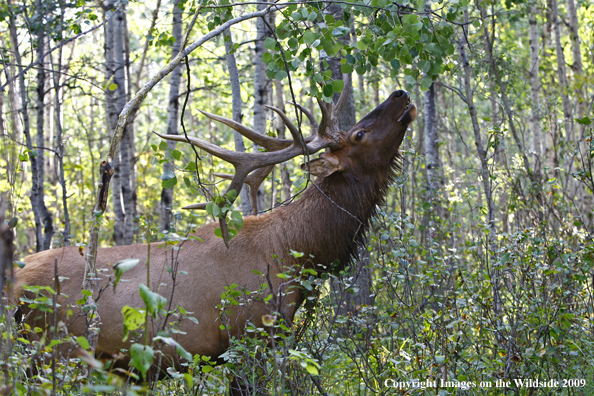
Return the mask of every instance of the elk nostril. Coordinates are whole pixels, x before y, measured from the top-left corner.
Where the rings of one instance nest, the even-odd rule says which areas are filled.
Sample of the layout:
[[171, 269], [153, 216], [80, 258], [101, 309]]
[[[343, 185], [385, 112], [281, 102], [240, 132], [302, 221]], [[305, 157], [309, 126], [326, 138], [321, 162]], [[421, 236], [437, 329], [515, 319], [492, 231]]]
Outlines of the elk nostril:
[[403, 90], [399, 90], [394, 93], [395, 97], [400, 97], [404, 95], [405, 91]]

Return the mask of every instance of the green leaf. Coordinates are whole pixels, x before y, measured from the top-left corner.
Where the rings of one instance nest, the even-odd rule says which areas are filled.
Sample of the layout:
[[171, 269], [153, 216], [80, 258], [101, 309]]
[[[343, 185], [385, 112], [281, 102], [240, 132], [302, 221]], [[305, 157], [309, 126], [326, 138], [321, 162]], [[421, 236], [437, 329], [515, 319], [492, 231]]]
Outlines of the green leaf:
[[303, 35], [303, 39], [305, 44], [312, 44], [315, 40], [316, 39], [315, 35], [311, 30], [307, 30]]
[[194, 162], [189, 162], [184, 169], [187, 171], [192, 172], [196, 171], [196, 163]]
[[315, 365], [311, 364], [307, 364], [306, 367], [305, 367], [309, 374], [310, 373], [312, 375], [319, 375], [319, 371], [317, 367]]
[[268, 52], [264, 52], [262, 56], [262, 61], [267, 64], [268, 64], [274, 60], [274, 58], [272, 54]]
[[14, 265], [15, 265], [20, 268], [21, 268], [21, 269], [25, 267], [26, 263], [22, 261], [14, 261]]
[[161, 141], [159, 145], [159, 150], [163, 151], [167, 150], [168, 147], [167, 142], [163, 141]]
[[353, 67], [349, 64], [345, 64], [341, 65], [341, 70], [343, 74], [349, 74], [353, 72]]
[[202, 370], [203, 373], [208, 373], [212, 371], [213, 371], [213, 367], [209, 365], [204, 365], [206, 366], [203, 366], [201, 370]]
[[177, 183], [177, 177], [173, 177], [173, 178], [166, 180], [165, 179], [162, 183], [162, 187], [166, 189], [173, 189], [174, 187]]
[[400, 68], [400, 63], [397, 59], [393, 59], [390, 63], [393, 69], [396, 71]]
[[287, 77], [287, 72], [284, 70], [279, 70], [279, 71], [275, 73], [275, 79], [280, 81]]
[[124, 306], [121, 311], [123, 316], [124, 334], [123, 341], [127, 340], [129, 331], [133, 331], [137, 329], [142, 326], [145, 320], [145, 314], [139, 310], [135, 308], [128, 306]]
[[343, 36], [349, 33], [350, 31], [349, 27], [341, 26], [336, 28], [332, 31], [332, 36], [337, 36], [335, 37], [342, 36]]
[[276, 44], [277, 44], [274, 38], [270, 37], [267, 37], [264, 42], [265, 49], [266, 48], [270, 50], [275, 50]]
[[234, 189], [227, 192], [226, 197], [230, 202], [234, 202], [237, 197], [237, 191]]
[[15, 228], [18, 223], [19, 219], [18, 217], [12, 217], [10, 221], [8, 223], [8, 227], [11, 228]]
[[344, 87], [344, 81], [340, 80], [334, 80], [332, 83], [333, 91], [336, 93], [341, 93]]
[[112, 83], [111, 83], [108, 88], [110, 89], [108, 90], [114, 91], [116, 90], [118, 86], [116, 85], [118, 84]]
[[77, 336], [77, 341], [82, 348], [86, 350], [90, 349], [90, 345], [87, 339], [83, 336], [79, 336], [78, 338]]
[[139, 289], [139, 293], [145, 304], [149, 313], [155, 318], [156, 318], [159, 311], [161, 309], [165, 306], [167, 300], [163, 297], [157, 293], [151, 291], [148, 287], [143, 284], [140, 284]]
[[591, 125], [592, 122], [590, 118], [586, 116], [581, 119], [577, 118], [575, 118], [575, 122], [576, 120], [579, 124], [586, 125]]
[[357, 48], [362, 51], [363, 51], [367, 50], [368, 46], [369, 45], [365, 44], [362, 40], [359, 40], [357, 43]]
[[425, 76], [422, 81], [421, 84], [421, 90], [425, 91], [429, 90], [430, 87], [433, 82], [432, 78], [429, 76]]
[[313, 290], [313, 288], [310, 282], [306, 280], [302, 280], [304, 281], [301, 281], [301, 285], [306, 289], [309, 291]]
[[160, 176], [161, 180], [169, 180], [174, 178], [175, 176], [175, 172], [171, 170], [165, 172]]
[[182, 152], [178, 150], [172, 150], [170, 153], [173, 158], [180, 161]]
[[324, 96], [328, 97], [332, 97], [334, 92], [334, 90], [332, 84], [326, 84], [323, 88], [323, 92]]
[[131, 346], [130, 351], [133, 366], [141, 372], [143, 378], [145, 378], [146, 374], [152, 363], [154, 357], [154, 353], [153, 349], [149, 346], [144, 345], [136, 343]]

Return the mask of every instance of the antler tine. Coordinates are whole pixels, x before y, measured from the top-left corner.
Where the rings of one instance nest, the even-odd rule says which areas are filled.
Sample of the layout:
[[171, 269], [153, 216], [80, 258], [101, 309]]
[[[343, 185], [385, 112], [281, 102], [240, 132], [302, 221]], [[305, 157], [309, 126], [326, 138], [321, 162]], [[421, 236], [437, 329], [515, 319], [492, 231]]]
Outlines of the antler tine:
[[[257, 199], [258, 188], [270, 173], [275, 165], [270, 165], [265, 167], [257, 169], [251, 173], [245, 178], [244, 183], [250, 186], [250, 199], [254, 216], [255, 215], [258, 214], [259, 210], [258, 206]], [[232, 180], [233, 175], [224, 173], [213, 173], [214, 176], [229, 180]], [[204, 204], [205, 209], [206, 204]]]
[[196, 146], [236, 166], [240, 164], [242, 160], [246, 160], [248, 157], [247, 153], [233, 151], [225, 149], [213, 144], [194, 137], [187, 137], [180, 135], [170, 135], [153, 132], [158, 136], [163, 139], [172, 141], [187, 142], [189, 141], [192, 145]]
[[332, 103], [326, 103], [321, 99], [317, 98], [318, 104], [322, 113], [322, 117], [318, 127], [317, 135], [321, 138], [332, 138], [332, 133], [334, 132], [332, 126]]
[[303, 137], [298, 128], [291, 122], [283, 111], [273, 106], [266, 105], [266, 107], [275, 112], [279, 115], [289, 130], [293, 138], [294, 142], [299, 142], [301, 145], [303, 142]]
[[313, 114], [307, 109], [301, 105], [293, 102], [287, 102], [290, 104], [296, 106], [300, 111], [306, 115], [309, 120], [312, 131], [317, 131], [319, 127], [318, 123]]
[[257, 132], [233, 120], [198, 109], [202, 114], [215, 121], [220, 122], [239, 132], [239, 133], [253, 142], [265, 148], [269, 151], [274, 151], [282, 149], [291, 145], [293, 141], [286, 139], [276, 139]]

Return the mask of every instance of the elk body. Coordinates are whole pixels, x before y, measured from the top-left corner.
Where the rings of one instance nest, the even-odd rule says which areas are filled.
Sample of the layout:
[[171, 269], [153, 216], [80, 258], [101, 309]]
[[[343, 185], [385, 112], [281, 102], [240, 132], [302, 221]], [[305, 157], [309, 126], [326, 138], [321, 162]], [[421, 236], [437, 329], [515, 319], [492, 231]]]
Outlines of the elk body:
[[[175, 254], [180, 270], [188, 275], [178, 275], [172, 297], [173, 282], [165, 267], [172, 264], [172, 252], [158, 247], [159, 243], [151, 243], [150, 264], [151, 289], [168, 298], [174, 307], [179, 305], [192, 312], [199, 324], [185, 319], [178, 327], [186, 334], [177, 334], [175, 338], [188, 352], [217, 358], [229, 347], [229, 335], [241, 334], [248, 320], [261, 328], [263, 315], [277, 313], [290, 323], [301, 301], [299, 288], [289, 289], [277, 275], [290, 267], [299, 268], [305, 265], [319, 272], [331, 270], [331, 264], [339, 260], [341, 268], [352, 259], [378, 204], [382, 203], [395, 168], [395, 160], [409, 123], [414, 120], [417, 111], [407, 92], [398, 90], [347, 132], [337, 132], [335, 116], [340, 109], [321, 104], [323, 117], [313, 138], [280, 144], [262, 154], [279, 157], [274, 160], [279, 162], [303, 153], [304, 144], [311, 153], [324, 147], [329, 149], [306, 166], [317, 178], [298, 201], [265, 214], [245, 217], [243, 229], [225, 245], [214, 235], [215, 223], [199, 228], [194, 235], [202, 240], [186, 241]], [[109, 265], [128, 258], [140, 259], [140, 264], [123, 275], [127, 282], [120, 282], [115, 291], [110, 287], [103, 290], [97, 304], [102, 323], [96, 353], [118, 354], [121, 348], [129, 348], [130, 342], [123, 342], [122, 306], [141, 308], [145, 306], [139, 295], [139, 284], [146, 282], [147, 245], [138, 245], [98, 249], [97, 268], [110, 270], [98, 274], [106, 278], [98, 284], [107, 285], [107, 274], [114, 275]], [[58, 312], [71, 334], [83, 335], [86, 329], [84, 316], [75, 311], [68, 321], [65, 312], [80, 298], [86, 260], [75, 246], [41, 252], [27, 257], [25, 267], [16, 271], [15, 298], [23, 297], [25, 285], [54, 286], [54, 261], [57, 257], [59, 275], [66, 278], [61, 283], [61, 293], [70, 297], [58, 297]], [[263, 283], [270, 283], [268, 291], [276, 295], [272, 302], [253, 301], [247, 309], [232, 306], [228, 330], [221, 330], [219, 303], [225, 287], [234, 284], [249, 291], [259, 289]], [[232, 161], [241, 175], [233, 180], [232, 186], [241, 186], [249, 172], [272, 164], [255, 161], [250, 169], [243, 167], [246, 163], [234, 158], [224, 158]], [[43, 316], [33, 311], [28, 320], [31, 325], [44, 326]], [[192, 143], [223, 157], [216, 147], [202, 147], [208, 143], [193, 139]], [[303, 257], [294, 258], [290, 250], [305, 253]], [[233, 121], [219, 118], [228, 125]], [[286, 156], [280, 159], [280, 153], [289, 152]], [[269, 276], [256, 275], [254, 270]], [[163, 134], [164, 138], [177, 138]], [[245, 127], [234, 125], [237, 130]]]

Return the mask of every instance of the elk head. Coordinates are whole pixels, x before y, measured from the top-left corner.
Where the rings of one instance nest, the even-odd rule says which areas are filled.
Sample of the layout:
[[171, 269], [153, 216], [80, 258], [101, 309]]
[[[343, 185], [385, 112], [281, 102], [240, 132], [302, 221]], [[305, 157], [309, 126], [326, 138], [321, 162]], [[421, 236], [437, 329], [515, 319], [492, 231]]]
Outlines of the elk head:
[[390, 169], [393, 163], [408, 126], [416, 117], [417, 109], [415, 104], [411, 104], [408, 92], [401, 90], [392, 93], [389, 98], [361, 120], [347, 132], [340, 132], [340, 142], [338, 148], [331, 148], [318, 159], [312, 161], [308, 164], [303, 164], [302, 168], [317, 176], [327, 177], [336, 172], [342, 172], [348, 170], [356, 174], [363, 175], [374, 173], [382, 169]]

